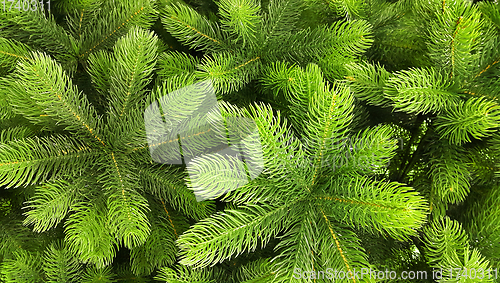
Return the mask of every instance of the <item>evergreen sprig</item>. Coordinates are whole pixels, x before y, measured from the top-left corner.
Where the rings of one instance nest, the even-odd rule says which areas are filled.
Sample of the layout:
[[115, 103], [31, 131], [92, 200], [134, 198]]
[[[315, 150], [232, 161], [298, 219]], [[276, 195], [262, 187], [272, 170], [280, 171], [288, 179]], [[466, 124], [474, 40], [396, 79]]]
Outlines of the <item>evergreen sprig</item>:
[[[323, 160], [343, 154], [339, 147], [332, 146], [334, 141], [347, 133], [345, 129], [349, 126], [349, 113], [352, 109], [352, 95], [342, 87], [330, 88], [317, 68], [312, 65], [305, 69], [298, 69], [295, 78], [297, 85], [287, 88], [292, 105], [297, 109], [297, 113], [308, 113], [308, 120], [318, 122], [302, 125], [302, 131], [310, 144], [304, 144], [294, 138], [294, 134], [289, 132], [267, 105], [254, 105], [246, 109], [238, 109], [222, 103], [223, 116], [252, 118], [258, 130], [263, 150], [264, 173], [265, 179], [259, 177], [237, 188], [225, 186], [229, 191], [224, 198], [240, 205], [234, 209], [228, 209], [199, 222], [178, 239], [183, 258], [180, 263], [196, 267], [207, 267], [267, 244], [275, 236], [281, 239], [276, 248], [279, 254], [276, 258], [282, 268], [276, 275], [291, 279], [291, 272], [297, 268], [311, 271], [316, 264], [337, 263], [333, 268], [350, 270], [355, 267], [367, 267], [366, 254], [353, 252], [361, 246], [354, 244], [346, 244], [356, 241], [356, 234], [349, 229], [365, 229], [372, 233], [379, 233], [400, 239], [410, 236], [423, 224], [426, 213], [425, 202], [419, 195], [398, 183], [374, 182], [353, 172], [340, 175], [330, 168], [324, 166]], [[237, 186], [239, 170], [228, 170], [234, 161], [216, 154], [198, 157], [191, 167], [195, 170], [212, 174], [199, 174], [190, 179], [198, 186], [192, 188], [198, 193], [214, 193], [208, 179], [227, 180], [228, 186]], [[332, 241], [337, 243], [337, 248], [331, 251], [332, 258], [324, 257], [322, 252]], [[362, 149], [375, 154], [374, 148], [367, 145]], [[312, 227], [311, 223], [322, 226], [327, 232], [319, 233], [321, 227]], [[382, 140], [390, 138], [390, 132], [386, 131], [387, 137], [379, 136]], [[378, 151], [377, 158], [388, 158]], [[278, 237], [279, 232], [285, 233], [285, 238]], [[396, 218], [399, 223], [405, 224], [395, 225]]]
[[[33, 225], [36, 232], [43, 232], [55, 228], [59, 223], [64, 222], [65, 239], [69, 249], [81, 262], [94, 264], [100, 268], [111, 264], [119, 246], [133, 248], [154, 243], [162, 234], [157, 232], [150, 237], [151, 225], [147, 213], [150, 209], [144, 194], [140, 189], [141, 179], [147, 178], [146, 172], [154, 173], [157, 168], [148, 168], [152, 157], [136, 153], [148, 149], [145, 130], [139, 123], [144, 120], [140, 105], [144, 103], [145, 88], [151, 79], [151, 73], [156, 61], [157, 48], [155, 35], [140, 28], [132, 28], [129, 33], [116, 42], [110, 71], [113, 78], [110, 83], [107, 96], [109, 105], [104, 121], [84, 94], [73, 84], [69, 76], [55, 60], [44, 54], [33, 53], [31, 58], [18, 63], [14, 73], [4, 80], [5, 86], [3, 95], [8, 95], [14, 112], [30, 119], [35, 124], [49, 124], [60, 127], [58, 132], [38, 137], [14, 138], [1, 145], [1, 184], [11, 187], [37, 185], [33, 198], [29, 203], [24, 224]], [[180, 210], [193, 213], [192, 217], [200, 218], [210, 209], [210, 205], [198, 203], [181, 182], [175, 185], [182, 197], [182, 201], [177, 201], [176, 196], [165, 192], [168, 181], [161, 182], [150, 180], [151, 193], [172, 204]], [[143, 273], [151, 273], [155, 267], [162, 264], [152, 260]], [[172, 258], [176, 250], [166, 249], [167, 257]], [[22, 96], [29, 103], [22, 105], [16, 96]], [[172, 176], [171, 185], [178, 181]], [[167, 233], [175, 234], [175, 228]]]

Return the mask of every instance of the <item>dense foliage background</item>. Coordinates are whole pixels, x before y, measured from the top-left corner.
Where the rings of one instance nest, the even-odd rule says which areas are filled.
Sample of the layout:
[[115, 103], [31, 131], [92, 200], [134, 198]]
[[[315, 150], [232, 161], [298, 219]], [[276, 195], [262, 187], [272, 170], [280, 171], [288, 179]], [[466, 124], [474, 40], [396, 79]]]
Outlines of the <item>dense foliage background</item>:
[[[499, 187], [500, 145], [500, 4], [496, 1], [440, 0], [218, 0], [167, 1], [161, 0], [52, 0], [0, 2], [0, 244], [0, 282], [333, 282], [320, 273], [330, 268], [348, 273], [366, 269], [377, 271], [427, 271], [427, 279], [345, 278], [335, 280], [354, 282], [500, 282], [500, 191]], [[226, 154], [229, 146], [243, 155]], [[442, 270], [442, 279], [432, 278], [436, 270]]]

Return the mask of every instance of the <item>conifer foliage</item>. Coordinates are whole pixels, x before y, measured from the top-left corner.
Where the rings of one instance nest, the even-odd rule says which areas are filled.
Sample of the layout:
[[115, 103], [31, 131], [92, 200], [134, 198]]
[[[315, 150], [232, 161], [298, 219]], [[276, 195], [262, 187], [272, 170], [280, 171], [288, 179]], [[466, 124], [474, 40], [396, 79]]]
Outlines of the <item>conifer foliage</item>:
[[[499, 176], [500, 158], [500, 4], [496, 1], [335, 0], [219, 0], [167, 1], [55, 0], [46, 2], [7, 3], [0, 15], [0, 212], [0, 282], [396, 282], [499, 282], [500, 252]], [[220, 150], [206, 150], [218, 138], [248, 154], [243, 161]], [[162, 145], [179, 144], [183, 162], [176, 164], [161, 161], [172, 152], [153, 151]], [[212, 89], [215, 108], [196, 115]], [[403, 270], [427, 274], [425, 278], [401, 278]], [[181, 137], [175, 130], [189, 128], [200, 130]], [[395, 271], [397, 278], [388, 277], [386, 270]], [[157, 111], [158, 119], [150, 118], [151, 110]], [[253, 131], [237, 132], [251, 125]], [[23, 10], [28, 3], [37, 9]], [[151, 141], [151, 134], [162, 142]], [[233, 139], [243, 133], [247, 138]]]

